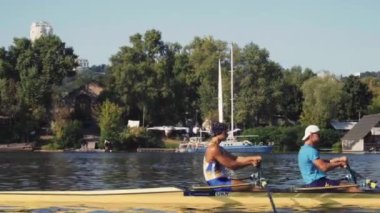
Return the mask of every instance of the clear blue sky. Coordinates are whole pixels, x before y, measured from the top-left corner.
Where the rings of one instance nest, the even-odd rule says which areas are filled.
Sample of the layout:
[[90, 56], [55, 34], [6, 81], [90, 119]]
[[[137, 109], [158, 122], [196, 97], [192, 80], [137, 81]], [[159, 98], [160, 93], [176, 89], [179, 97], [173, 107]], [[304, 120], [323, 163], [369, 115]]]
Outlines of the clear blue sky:
[[315, 72], [326, 70], [336, 74], [345, 76], [363, 71], [380, 71], [380, 1], [375, 0], [220, 0], [70, 0], [1, 0], [0, 5], [0, 47], [9, 47], [12, 43], [14, 37], [29, 37], [30, 24], [35, 21], [47, 21], [52, 25], [56, 34], [82, 58], [88, 58], [90, 65], [109, 64], [110, 56], [116, 54], [121, 46], [129, 45], [129, 36], [154, 28], [160, 31], [165, 42], [178, 42], [184, 45], [189, 44], [196, 35], [201, 37], [210, 35], [217, 39], [229, 42], [235, 42], [241, 47], [251, 42], [258, 44], [262, 48], [266, 48], [270, 53], [270, 58], [279, 63], [282, 67], [287, 68], [297, 65], [310, 68]]

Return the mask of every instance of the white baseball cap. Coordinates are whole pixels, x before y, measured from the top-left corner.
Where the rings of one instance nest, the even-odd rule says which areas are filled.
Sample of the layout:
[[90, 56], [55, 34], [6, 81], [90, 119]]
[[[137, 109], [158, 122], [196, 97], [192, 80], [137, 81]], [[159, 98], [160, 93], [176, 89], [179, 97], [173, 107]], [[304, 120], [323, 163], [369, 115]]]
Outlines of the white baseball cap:
[[303, 138], [301, 139], [304, 141], [309, 137], [311, 133], [316, 133], [320, 131], [319, 127], [315, 125], [309, 125], [305, 130], [305, 134]]

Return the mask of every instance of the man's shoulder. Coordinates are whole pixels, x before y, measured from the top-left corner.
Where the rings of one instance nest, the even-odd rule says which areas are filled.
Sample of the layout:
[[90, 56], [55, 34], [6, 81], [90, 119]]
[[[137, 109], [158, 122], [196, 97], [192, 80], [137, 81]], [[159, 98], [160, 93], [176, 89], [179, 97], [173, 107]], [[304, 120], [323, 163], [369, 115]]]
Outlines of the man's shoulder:
[[207, 148], [207, 152], [208, 152], [214, 155], [222, 154], [223, 152], [222, 148], [218, 145], [216, 144], [210, 144]]
[[207, 148], [207, 151], [210, 152], [220, 152], [220, 147], [217, 145], [213, 144], [209, 144]]
[[300, 148], [303, 150], [315, 150], [317, 149], [313, 146], [305, 144], [306, 145], [304, 145]]
[[304, 154], [305, 152], [305, 154], [310, 153], [318, 153], [318, 150], [312, 146], [308, 145], [303, 145], [300, 150], [300, 153]]

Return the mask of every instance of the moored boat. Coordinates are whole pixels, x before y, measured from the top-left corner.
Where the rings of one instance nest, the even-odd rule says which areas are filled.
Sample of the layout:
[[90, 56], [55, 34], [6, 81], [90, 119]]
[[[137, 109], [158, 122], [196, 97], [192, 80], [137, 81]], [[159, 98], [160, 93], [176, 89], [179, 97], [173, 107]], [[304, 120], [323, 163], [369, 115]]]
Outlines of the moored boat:
[[[0, 206], [15, 207], [24, 209], [56, 207], [65, 208], [63, 207], [84, 206], [87, 208], [100, 208], [110, 210], [114, 209], [141, 208], [151, 208], [161, 210], [195, 209], [200, 210], [214, 208], [221, 208], [224, 206], [237, 206], [248, 209], [250, 212], [271, 210], [271, 206], [266, 192], [262, 191], [256, 192], [235, 192], [215, 194], [210, 196], [185, 196], [185, 191], [179, 188], [173, 187], [163, 187], [159, 188], [132, 189], [118, 190], [82, 191], [0, 191]], [[365, 192], [357, 193], [309, 193], [287, 192], [272, 192], [273, 201], [276, 205], [277, 209], [309, 210], [327, 207], [330, 208], [338, 208], [346, 206], [353, 208], [380, 209], [380, 193], [373, 192], [369, 193]]]
[[[255, 144], [248, 140], [238, 140], [234, 133], [242, 130], [234, 127], [234, 110], [233, 78], [233, 56], [232, 45], [231, 48], [231, 117], [231, 124], [230, 122], [231, 129], [228, 133], [227, 140], [220, 143], [219, 145], [229, 152], [238, 153], [268, 153], [272, 152], [273, 147], [273, 143], [265, 145], [261, 143], [259, 144]], [[195, 137], [198, 139], [193, 142], [190, 138], [190, 141], [186, 143], [182, 143], [179, 145], [178, 152], [203, 153], [205, 152], [207, 148], [208, 142], [202, 141], [202, 133], [199, 137]], [[219, 59], [218, 64], [218, 108], [219, 122], [223, 123], [224, 121], [222, 85], [221, 63]], [[257, 137], [256, 134], [252, 137]], [[243, 136], [246, 137], [251, 137], [253, 136]]]
[[[257, 144], [255, 144], [247, 140], [238, 141], [235, 136], [235, 138], [231, 139], [227, 139], [227, 140], [220, 143], [220, 146], [224, 148], [226, 150], [230, 152], [239, 153], [268, 153], [272, 152], [273, 146], [272, 144], [265, 145], [261, 143]], [[199, 140], [200, 139], [194, 140], [196, 139], [192, 140], [188, 141], [190, 142], [182, 143], [179, 145], [178, 152], [203, 153], [204, 153], [207, 148], [207, 146], [208, 142]]]

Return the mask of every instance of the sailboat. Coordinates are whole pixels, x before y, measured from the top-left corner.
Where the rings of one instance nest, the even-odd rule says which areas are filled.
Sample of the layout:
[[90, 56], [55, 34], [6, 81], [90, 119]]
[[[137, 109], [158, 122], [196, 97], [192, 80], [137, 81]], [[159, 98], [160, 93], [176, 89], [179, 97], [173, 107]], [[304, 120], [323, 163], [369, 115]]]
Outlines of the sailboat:
[[[233, 134], [241, 129], [234, 128], [234, 119], [233, 115], [234, 111], [233, 78], [233, 47], [231, 43], [231, 129], [228, 134], [226, 141], [222, 141], [219, 145], [229, 152], [244, 153], [268, 153], [272, 152], [273, 147], [273, 143], [265, 145], [263, 143], [255, 144], [248, 140], [238, 140], [238, 137]], [[181, 144], [179, 148], [179, 152], [205, 152], [208, 143], [200, 140], [191, 140], [187, 143]], [[224, 122], [223, 111], [223, 103], [222, 86], [221, 63], [219, 58], [218, 65], [218, 104], [219, 122]], [[253, 135], [251, 136], [240, 136], [245, 138], [250, 137], [258, 137]], [[202, 138], [201, 136], [196, 138]]]
[[[236, 152], [259, 153], [271, 153], [273, 146], [273, 144], [265, 145], [261, 143], [259, 144], [254, 144], [250, 141], [246, 139], [242, 140], [238, 140], [238, 136], [234, 136], [234, 133], [240, 130], [240, 129], [234, 127], [234, 103], [233, 76], [234, 72], [233, 55], [233, 47], [231, 43], [231, 102], [231, 129], [228, 134], [226, 141], [221, 141], [220, 146], [227, 150], [231, 152]], [[221, 70], [220, 59], [219, 61], [219, 71], [218, 76], [219, 74], [218, 83], [218, 102], [219, 122], [224, 122], [223, 117], [223, 108], [222, 91], [222, 87]], [[250, 136], [240, 136], [245, 138], [252, 137], [257, 137], [255, 134]]]

